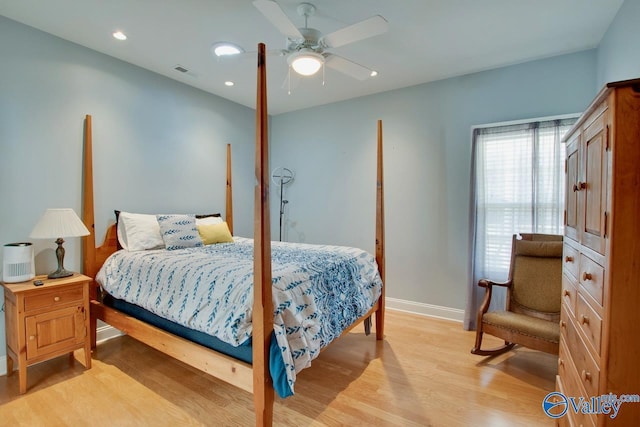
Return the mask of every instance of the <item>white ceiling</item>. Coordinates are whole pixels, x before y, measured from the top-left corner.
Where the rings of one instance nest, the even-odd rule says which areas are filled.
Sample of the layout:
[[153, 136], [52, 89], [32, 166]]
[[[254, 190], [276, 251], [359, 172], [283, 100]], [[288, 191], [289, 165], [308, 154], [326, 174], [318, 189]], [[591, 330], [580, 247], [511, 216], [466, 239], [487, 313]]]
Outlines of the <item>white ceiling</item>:
[[[267, 60], [269, 100], [269, 114], [276, 114], [522, 62], [597, 47], [624, 0], [308, 0], [317, 7], [316, 15], [309, 19], [309, 26], [326, 34], [379, 13], [389, 21], [389, 32], [331, 51], [379, 72], [377, 76], [361, 82], [327, 67], [323, 86], [321, 73], [314, 77], [301, 79], [289, 95], [283, 86], [288, 72], [285, 57], [269, 56]], [[221, 61], [211, 56], [210, 47], [215, 41], [232, 41], [252, 52], [261, 41], [270, 49], [283, 49], [286, 45], [285, 38], [253, 6], [251, 0], [0, 0], [0, 14], [9, 18], [247, 106], [254, 108], [256, 69], [254, 56]], [[304, 19], [296, 13], [299, 0], [278, 0], [278, 4], [297, 26], [304, 27]], [[110, 36], [114, 30], [123, 30], [129, 39], [120, 43]], [[191, 71], [185, 75], [173, 69], [179, 64]], [[235, 87], [225, 87], [225, 80], [235, 81]]]

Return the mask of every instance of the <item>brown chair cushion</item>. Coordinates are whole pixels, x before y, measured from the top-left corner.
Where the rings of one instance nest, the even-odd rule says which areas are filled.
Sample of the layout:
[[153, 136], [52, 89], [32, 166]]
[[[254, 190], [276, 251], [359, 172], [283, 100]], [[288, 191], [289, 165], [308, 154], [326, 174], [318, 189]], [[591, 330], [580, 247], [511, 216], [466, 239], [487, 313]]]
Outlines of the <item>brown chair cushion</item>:
[[560, 328], [558, 323], [549, 321], [516, 313], [504, 311], [486, 312], [482, 318], [482, 322], [497, 327], [516, 332], [520, 334], [542, 339], [550, 342], [559, 343]]
[[559, 313], [561, 304], [562, 246], [562, 241], [532, 241], [516, 240], [515, 255], [512, 276], [512, 298], [517, 304], [532, 310], [547, 313]]
[[556, 257], [561, 258], [563, 249], [563, 241], [538, 241], [516, 240], [515, 255], [519, 255], [537, 257]]

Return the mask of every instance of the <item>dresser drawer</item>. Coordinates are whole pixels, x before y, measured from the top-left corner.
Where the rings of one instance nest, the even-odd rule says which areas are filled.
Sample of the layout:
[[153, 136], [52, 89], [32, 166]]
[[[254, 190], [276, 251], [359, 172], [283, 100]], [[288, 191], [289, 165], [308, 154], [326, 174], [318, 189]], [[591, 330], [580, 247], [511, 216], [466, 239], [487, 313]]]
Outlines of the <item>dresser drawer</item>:
[[84, 300], [83, 295], [84, 290], [83, 286], [74, 285], [74, 286], [65, 287], [48, 290], [44, 290], [24, 297], [24, 308], [27, 312], [39, 309], [65, 306], [74, 304], [78, 304], [82, 305]]
[[588, 341], [591, 344], [598, 354], [600, 354], [601, 348], [601, 338], [602, 320], [596, 312], [591, 307], [583, 297], [583, 296], [579, 294], [576, 307], [576, 320], [581, 330], [582, 330]]
[[571, 274], [573, 278], [577, 278], [579, 269], [578, 267], [579, 257], [579, 252], [569, 244], [565, 243], [563, 246], [563, 269], [567, 272]]
[[[575, 427], [574, 413], [569, 408], [564, 416], [555, 419], [556, 427]], [[567, 396], [566, 389], [563, 382], [563, 378], [560, 374], [556, 376], [556, 390], [566, 396]]]
[[[566, 395], [569, 395], [565, 392], [567, 391], [566, 384], [569, 383], [568, 376], [570, 375], [574, 375], [575, 369], [573, 365], [569, 351], [567, 348], [565, 340], [561, 340], [559, 348], [558, 365], [558, 376], [563, 379], [563, 383], [565, 384], [564, 390], [559, 390]], [[576, 394], [578, 390], [576, 384], [569, 391]]]
[[575, 325], [575, 319], [572, 318], [563, 306], [561, 313], [560, 329], [562, 337], [567, 345], [567, 349], [571, 349], [571, 358], [580, 379], [582, 386], [587, 392], [588, 396], [596, 396], [599, 390], [598, 386], [599, 380], [599, 369], [597, 364], [590, 355], [585, 343], [580, 336], [576, 328], [580, 326]]
[[583, 254], [580, 254], [580, 271], [579, 276], [580, 286], [593, 298], [601, 307], [603, 303], [604, 285], [604, 268]]
[[599, 391], [599, 385], [600, 371], [598, 366], [590, 354], [585, 344], [574, 328], [573, 322], [569, 322], [567, 326], [568, 338], [567, 342], [572, 351], [571, 356], [577, 372], [580, 383], [586, 392], [587, 396], [597, 396]]
[[[580, 406], [573, 407], [572, 403], [578, 406], [581, 397], [588, 400], [590, 395], [585, 391], [572, 360], [571, 355], [564, 341], [561, 341], [560, 345], [558, 365], [557, 389], [566, 397], [568, 406], [566, 414], [560, 419], [564, 421], [558, 423], [558, 425], [562, 425], [590, 427], [595, 427], [596, 423], [595, 415], [583, 414], [580, 410]], [[577, 413], [575, 408], [578, 409]]]
[[562, 277], [562, 299], [563, 303], [569, 310], [572, 314], [576, 313], [577, 287], [577, 285], [569, 275], [563, 274]]

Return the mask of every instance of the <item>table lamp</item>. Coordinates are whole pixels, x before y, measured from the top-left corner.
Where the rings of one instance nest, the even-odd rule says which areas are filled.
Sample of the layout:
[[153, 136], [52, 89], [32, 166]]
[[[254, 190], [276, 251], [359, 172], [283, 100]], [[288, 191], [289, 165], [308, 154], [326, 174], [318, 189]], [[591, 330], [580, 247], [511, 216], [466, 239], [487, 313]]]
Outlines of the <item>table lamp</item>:
[[88, 230], [73, 209], [65, 208], [63, 209], [47, 209], [34, 228], [30, 235], [31, 238], [38, 239], [43, 239], [54, 238], [57, 245], [56, 254], [58, 265], [57, 270], [47, 275], [49, 279], [65, 278], [74, 274], [66, 270], [63, 265], [65, 250], [62, 245], [64, 242], [63, 237], [76, 237], [85, 236], [90, 234]]

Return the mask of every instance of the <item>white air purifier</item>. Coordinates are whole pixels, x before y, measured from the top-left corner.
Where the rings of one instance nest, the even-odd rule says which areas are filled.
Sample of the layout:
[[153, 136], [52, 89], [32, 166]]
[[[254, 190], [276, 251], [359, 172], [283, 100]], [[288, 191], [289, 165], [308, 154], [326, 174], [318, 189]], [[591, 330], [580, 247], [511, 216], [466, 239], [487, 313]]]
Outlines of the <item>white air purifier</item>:
[[3, 249], [3, 281], [6, 283], [13, 283], [31, 280], [35, 277], [34, 256], [33, 244], [26, 242], [14, 243], [5, 244]]

